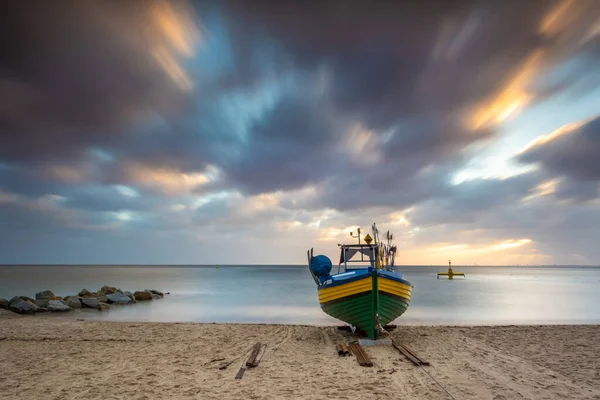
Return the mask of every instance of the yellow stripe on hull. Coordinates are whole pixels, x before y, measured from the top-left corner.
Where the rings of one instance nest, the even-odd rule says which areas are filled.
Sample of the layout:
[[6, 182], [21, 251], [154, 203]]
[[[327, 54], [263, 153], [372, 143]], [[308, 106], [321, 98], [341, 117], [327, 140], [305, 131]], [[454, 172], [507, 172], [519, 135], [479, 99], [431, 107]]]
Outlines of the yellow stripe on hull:
[[378, 279], [378, 291], [383, 292], [389, 293], [395, 295], [405, 298], [410, 301], [411, 297], [412, 291], [412, 286], [400, 282], [384, 278], [380, 276]]
[[365, 277], [367, 278], [356, 281], [350, 283], [322, 289], [318, 290], [318, 297], [321, 304], [334, 300], [367, 291], [372, 290], [372, 276]]

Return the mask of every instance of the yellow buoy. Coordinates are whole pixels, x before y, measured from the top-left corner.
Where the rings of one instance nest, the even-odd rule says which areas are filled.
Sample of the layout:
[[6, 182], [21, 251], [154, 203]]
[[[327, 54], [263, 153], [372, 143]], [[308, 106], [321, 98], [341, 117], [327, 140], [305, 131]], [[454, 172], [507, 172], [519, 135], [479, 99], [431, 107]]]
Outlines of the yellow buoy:
[[448, 280], [452, 280], [454, 276], [461, 276], [466, 277], [464, 273], [460, 272], [454, 272], [452, 269], [451, 265], [451, 261], [449, 259], [449, 265], [448, 272], [438, 272], [437, 274], [437, 278], [438, 280], [440, 276], [448, 276]]

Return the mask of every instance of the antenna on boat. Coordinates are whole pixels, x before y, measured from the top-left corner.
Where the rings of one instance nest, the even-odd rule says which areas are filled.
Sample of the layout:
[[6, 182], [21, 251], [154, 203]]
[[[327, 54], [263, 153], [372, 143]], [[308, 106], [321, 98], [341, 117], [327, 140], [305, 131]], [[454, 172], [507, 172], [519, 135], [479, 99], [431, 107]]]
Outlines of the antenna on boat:
[[354, 236], [354, 234], [351, 230], [350, 235], [350, 236], [354, 238], [358, 238], [358, 242], [359, 246], [361, 243], [360, 234], [361, 236], [361, 231], [360, 227], [356, 230], [358, 231], [358, 235], [356, 236]]

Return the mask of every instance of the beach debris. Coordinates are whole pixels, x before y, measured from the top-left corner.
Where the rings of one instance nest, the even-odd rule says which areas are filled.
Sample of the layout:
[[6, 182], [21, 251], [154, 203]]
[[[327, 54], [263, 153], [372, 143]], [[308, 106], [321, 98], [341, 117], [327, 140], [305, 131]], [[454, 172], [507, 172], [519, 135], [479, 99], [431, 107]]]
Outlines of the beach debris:
[[72, 308], [66, 305], [60, 300], [48, 300], [48, 303], [46, 307], [49, 311], [58, 311], [62, 312], [66, 311], [70, 311], [73, 309]]
[[[235, 377], [236, 380], [241, 380], [247, 368], [253, 368], [259, 365], [260, 359], [257, 359], [257, 357], [260, 352], [261, 347], [261, 343], [257, 342], [250, 350], [250, 354], [240, 368], [237, 373]], [[264, 352], [263, 355], [264, 357]]]
[[245, 365], [238, 370], [238, 372], [235, 377], [236, 380], [241, 380], [244, 374], [246, 369]]
[[223, 370], [225, 369], [239, 358], [239, 357], [235, 359], [234, 359], [219, 366], [219, 370]]
[[336, 345], [336, 349], [338, 353], [339, 356], [343, 356], [352, 355], [350, 349], [345, 343], [341, 343]]
[[220, 361], [224, 361], [226, 359], [224, 358], [214, 358], [207, 362], [202, 365], [205, 366], [214, 362]]
[[8, 309], [9, 301], [7, 299], [1, 298], [0, 299], [0, 309]]
[[253, 347], [249, 357], [248, 358], [245, 365], [249, 367], [255, 367], [258, 365], [259, 359], [257, 363], [257, 357], [260, 351], [261, 346], [261, 342], [257, 342]]
[[8, 310], [21, 314], [34, 314], [38, 311], [39, 307], [32, 301], [23, 300], [20, 296], [14, 296], [9, 302]]
[[422, 359], [412, 350], [405, 345], [400, 343], [395, 342], [392, 338], [392, 346], [395, 348], [415, 365], [418, 366], [429, 366], [430, 363]]
[[144, 301], [153, 300], [153, 297], [151, 292], [147, 290], [143, 291], [136, 291], [134, 294], [134, 299], [138, 301]]
[[378, 327], [382, 334], [388, 337], [391, 342], [392, 346], [398, 350], [402, 354], [411, 361], [414, 365], [419, 366], [429, 366], [430, 363], [421, 358], [411, 349], [407, 345], [397, 342], [393, 339], [391, 335], [385, 328], [378, 324]]
[[373, 365], [372, 361], [371, 360], [366, 352], [359, 343], [353, 343], [351, 344], [350, 345], [350, 349], [355, 356], [356, 356], [357, 361], [361, 366], [372, 367]]

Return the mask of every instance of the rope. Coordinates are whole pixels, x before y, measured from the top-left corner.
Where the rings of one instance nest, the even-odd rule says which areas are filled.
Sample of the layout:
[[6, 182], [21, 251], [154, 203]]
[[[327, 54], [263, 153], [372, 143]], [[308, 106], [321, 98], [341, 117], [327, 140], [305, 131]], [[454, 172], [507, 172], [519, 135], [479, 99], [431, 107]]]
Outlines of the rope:
[[429, 373], [423, 366], [419, 364], [419, 367], [443, 390], [449, 395], [449, 397], [453, 399], [454, 400], [456, 400], [456, 398], [441, 384], [430, 374]]
[[[422, 369], [420, 370], [424, 371], [444, 392], [446, 392], [451, 399], [456, 400], [456, 398], [440, 383], [420, 364], [417, 365]], [[378, 327], [382, 333], [383, 333], [388, 336], [391, 340], [393, 340], [390, 333], [382, 327], [380, 323], [378, 321], [377, 323]]]

